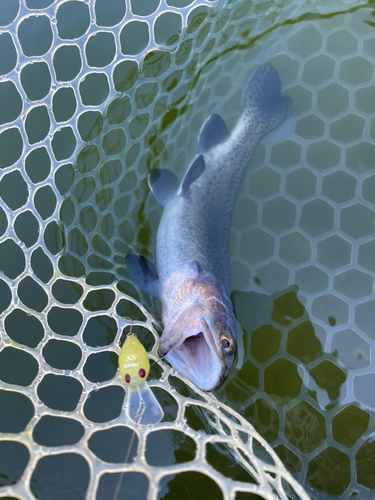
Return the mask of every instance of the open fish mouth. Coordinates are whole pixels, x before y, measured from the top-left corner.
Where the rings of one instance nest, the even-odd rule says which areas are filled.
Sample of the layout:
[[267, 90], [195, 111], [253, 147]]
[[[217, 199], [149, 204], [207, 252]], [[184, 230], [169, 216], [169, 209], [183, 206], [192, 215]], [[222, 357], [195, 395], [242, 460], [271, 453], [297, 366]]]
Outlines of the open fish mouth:
[[220, 385], [224, 374], [224, 363], [219, 354], [216, 343], [207, 325], [206, 327], [192, 334], [186, 336], [175, 346], [167, 353], [166, 358], [176, 370], [187, 375], [191, 381], [201, 389], [205, 391], [211, 391]]
[[197, 334], [186, 338], [176, 350], [177, 352], [186, 363], [194, 372], [198, 377], [202, 377], [206, 375], [211, 367], [212, 363], [212, 353], [210, 348], [207, 343], [202, 331]]

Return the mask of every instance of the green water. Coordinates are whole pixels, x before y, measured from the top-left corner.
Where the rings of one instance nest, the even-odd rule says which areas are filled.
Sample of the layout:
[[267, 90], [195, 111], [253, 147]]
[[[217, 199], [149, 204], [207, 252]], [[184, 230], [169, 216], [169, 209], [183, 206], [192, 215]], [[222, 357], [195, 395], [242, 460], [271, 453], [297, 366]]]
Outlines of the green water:
[[[139, 300], [160, 320], [159, 304], [129, 283], [124, 256], [134, 252], [154, 258], [156, 229], [162, 212], [148, 193], [147, 172], [152, 168], [169, 168], [181, 175], [196, 151], [194, 142], [203, 122], [217, 106], [232, 127], [240, 111], [242, 90], [249, 71], [266, 50], [294, 102], [295, 136], [256, 151], [252, 169], [239, 198], [233, 222], [232, 243], [232, 270], [237, 318], [243, 329], [244, 361], [215, 395], [244, 416], [273, 447], [292, 473], [313, 492], [345, 499], [358, 490], [363, 497], [374, 487], [372, 432], [375, 424], [372, 395], [361, 394], [361, 382], [353, 382], [352, 371], [369, 367], [373, 313], [367, 297], [373, 293], [374, 250], [373, 179], [374, 123], [372, 79], [374, 47], [372, 6], [352, 8], [350, 13], [283, 15], [271, 3], [231, 2], [215, 9], [200, 6], [190, 13], [184, 33], [180, 16], [171, 12], [159, 16], [154, 27], [155, 42], [164, 46], [142, 55], [150, 36], [146, 20], [131, 20], [116, 38], [112, 28], [125, 17], [125, 4], [118, 0], [109, 3], [98, 0], [95, 5], [96, 24], [109, 30], [94, 33], [83, 48], [70, 43], [89, 29], [90, 16], [87, 4], [72, 1], [61, 5], [55, 20], [62, 40], [51, 60], [32, 60], [23, 65], [18, 79], [31, 107], [24, 122], [24, 139], [12, 122], [19, 118], [25, 103], [14, 81], [0, 82], [0, 124], [12, 124], [0, 134], [0, 194], [4, 209], [0, 209], [0, 234], [10, 229], [6, 212], [15, 213], [13, 228], [19, 244], [10, 236], [0, 243], [0, 267], [5, 276], [15, 280], [26, 268], [25, 249], [31, 249], [30, 274], [19, 281], [16, 294], [21, 302], [4, 318], [4, 330], [12, 340], [34, 350], [45, 336], [46, 326], [61, 337], [48, 340], [41, 353], [46, 363], [55, 370], [75, 370], [83, 355], [73, 338], [80, 333], [87, 347], [111, 346], [118, 328], [109, 314], [116, 296], [107, 286], [116, 282], [118, 290]], [[84, 492], [90, 475], [86, 461], [75, 453], [41, 458], [31, 480], [32, 491], [42, 498], [56, 487], [48, 471], [55, 469]], [[48, 373], [38, 385], [38, 397], [48, 407], [58, 411], [74, 411], [82, 393], [82, 383], [72, 376]], [[158, 498], [223, 498], [216, 484], [204, 474], [186, 472], [164, 478]], [[185, 434], [168, 430], [151, 433], [146, 461], [156, 465], [161, 445], [166, 446], [163, 465], [187, 462], [195, 457], [195, 445]], [[38, 363], [31, 353], [8, 345], [0, 351], [0, 381], [26, 388], [38, 374]], [[50, 447], [79, 443], [84, 428], [72, 418], [42, 417], [33, 430], [33, 442]], [[25, 57], [43, 57], [52, 46], [52, 28], [44, 12], [21, 21], [18, 36]], [[36, 410], [28, 398], [19, 392], [0, 390], [0, 407], [10, 409], [0, 413], [0, 433], [18, 433], [23, 431]], [[95, 433], [88, 444], [95, 455], [111, 463], [123, 463], [131, 438], [129, 428], [117, 427]], [[83, 412], [90, 422], [106, 422], [118, 416], [125, 392], [117, 386], [92, 391]], [[0, 442], [1, 485], [18, 481], [28, 459], [28, 449], [19, 442]], [[92, 385], [114, 378], [118, 357], [110, 351], [89, 354], [82, 373]], [[224, 445], [219, 444], [206, 449], [209, 466], [236, 480], [253, 482]], [[17, 50], [9, 33], [0, 34], [0, 72], [5, 75], [17, 65]], [[144, 498], [148, 488], [148, 477], [138, 473], [126, 473], [121, 492], [129, 498]], [[50, 291], [57, 302], [48, 312], [46, 325], [29, 311], [43, 312], [49, 298], [43, 286], [55, 275], [51, 258], [63, 250], [57, 266], [67, 279], [57, 278]], [[191, 428], [211, 434], [210, 413], [201, 407], [186, 406], [185, 417]], [[156, 388], [167, 421], [175, 421], [178, 406], [172, 395]], [[97, 498], [112, 498], [119, 475], [107, 473], [101, 480]], [[124, 299], [116, 305], [116, 314], [143, 321], [145, 317], [136, 305]], [[133, 14], [147, 17], [157, 6], [157, 2], [131, 1]], [[6, 311], [12, 299], [8, 284], [0, 279], [0, 311]], [[199, 401], [199, 397], [177, 378], [169, 379], [179, 394]], [[135, 332], [149, 351], [155, 342], [149, 331], [140, 327]], [[5, 26], [18, 14], [13, 1], [1, 14]], [[81, 299], [84, 311], [101, 313], [82, 327], [83, 315], [76, 306]], [[28, 1], [29, 9], [48, 7], [49, 2]], [[6, 170], [23, 157], [25, 170]], [[50, 92], [56, 78], [49, 106], [42, 102]], [[160, 369], [155, 365], [151, 377], [160, 378]], [[116, 60], [116, 40], [123, 56]], [[235, 499], [261, 497], [243, 493]], [[76, 281], [83, 277], [89, 293]], [[113, 87], [118, 94], [106, 104]], [[337, 60], [337, 82], [331, 82]], [[168, 2], [179, 8], [189, 2]], [[334, 328], [330, 350], [325, 348]], [[48, 184], [52, 177], [57, 193]], [[135, 455], [135, 442], [128, 461]], [[30, 145], [23, 154], [24, 140]], [[41, 232], [43, 240], [34, 248]], [[3, 457], [14, 457], [8, 465]]]

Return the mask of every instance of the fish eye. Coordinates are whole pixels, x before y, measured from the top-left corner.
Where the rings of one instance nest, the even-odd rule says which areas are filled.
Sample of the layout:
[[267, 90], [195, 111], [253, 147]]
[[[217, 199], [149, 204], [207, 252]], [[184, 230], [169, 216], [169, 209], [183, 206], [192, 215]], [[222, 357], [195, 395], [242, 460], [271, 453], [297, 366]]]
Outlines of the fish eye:
[[131, 379], [130, 375], [128, 374], [125, 375], [125, 380], [127, 384], [129, 384]]
[[230, 352], [232, 347], [232, 341], [228, 336], [224, 335], [222, 335], [221, 338], [221, 345], [224, 351], [226, 352]]
[[146, 372], [142, 367], [138, 372], [138, 373], [141, 378], [145, 378], [146, 374]]

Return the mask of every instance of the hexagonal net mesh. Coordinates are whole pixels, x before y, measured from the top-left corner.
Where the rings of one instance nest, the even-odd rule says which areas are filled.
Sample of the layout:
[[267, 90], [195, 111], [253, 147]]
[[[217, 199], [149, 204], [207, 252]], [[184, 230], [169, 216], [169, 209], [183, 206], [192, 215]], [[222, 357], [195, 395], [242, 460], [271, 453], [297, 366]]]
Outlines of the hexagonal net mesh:
[[[75, 0], [9, 0], [0, 3], [0, 235], [0, 301], [1, 313], [0, 374], [0, 495], [9, 498], [114, 498], [117, 482], [122, 479], [119, 498], [210, 498], [263, 499], [309, 498], [295, 478], [307, 487], [312, 497], [372, 498], [375, 485], [373, 472], [375, 405], [373, 357], [369, 354], [375, 340], [373, 284], [375, 268], [374, 209], [375, 92], [374, 75], [375, 35], [371, 3], [352, 1], [287, 1], [119, 0], [87, 2]], [[166, 167], [181, 175], [196, 151], [196, 137], [205, 119], [214, 111], [222, 115], [230, 129], [239, 115], [243, 88], [257, 64], [268, 60], [274, 64], [294, 105], [294, 117], [258, 147], [237, 204], [232, 231], [232, 269], [237, 315], [243, 329], [241, 357], [227, 384], [214, 395], [202, 393], [163, 363], [153, 366], [149, 381], [166, 414], [160, 424], [148, 427], [135, 426], [124, 411], [125, 389], [117, 373], [117, 357], [129, 316], [134, 320], [135, 331], [154, 360], [160, 324], [158, 305], [128, 280], [124, 256], [131, 251], [154, 258], [156, 228], [162, 212], [147, 191], [148, 168]]]

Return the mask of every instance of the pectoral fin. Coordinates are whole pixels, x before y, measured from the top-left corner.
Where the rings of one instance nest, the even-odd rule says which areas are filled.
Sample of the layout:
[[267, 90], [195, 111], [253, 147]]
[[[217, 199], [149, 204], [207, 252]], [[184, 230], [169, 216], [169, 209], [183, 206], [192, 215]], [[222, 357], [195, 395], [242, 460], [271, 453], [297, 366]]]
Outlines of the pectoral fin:
[[230, 135], [230, 133], [227, 128], [223, 119], [218, 115], [213, 113], [206, 121], [203, 125], [199, 135], [198, 142], [198, 153], [205, 153], [215, 146], [225, 141]]
[[151, 295], [158, 298], [159, 296], [159, 288], [158, 279], [155, 267], [148, 259], [140, 255], [127, 255], [126, 258], [127, 269], [130, 277], [134, 283], [143, 289]]
[[188, 190], [192, 183], [201, 176], [205, 169], [205, 163], [203, 155], [199, 155], [190, 166], [187, 171], [185, 175], [181, 184], [181, 195], [184, 196], [187, 194]]
[[148, 180], [150, 188], [158, 202], [163, 206], [165, 206], [171, 198], [176, 194], [178, 187], [178, 182], [177, 178], [173, 172], [163, 169], [153, 169], [149, 174]]
[[196, 261], [191, 261], [188, 265], [191, 272], [195, 274], [197, 276], [201, 274], [202, 272], [202, 268], [199, 262], [195, 260]]

